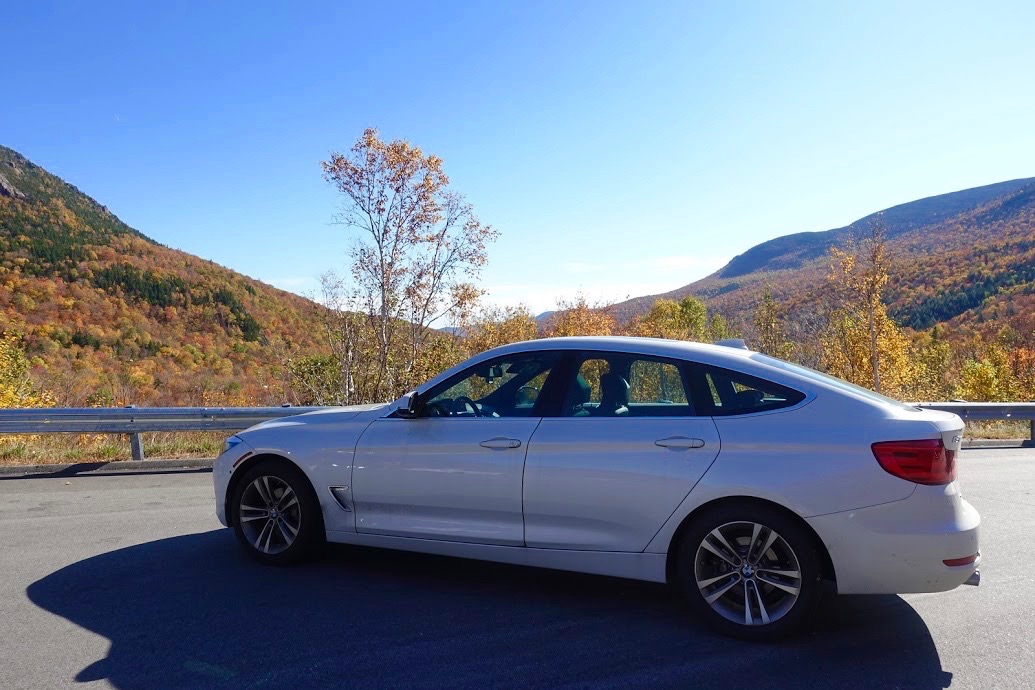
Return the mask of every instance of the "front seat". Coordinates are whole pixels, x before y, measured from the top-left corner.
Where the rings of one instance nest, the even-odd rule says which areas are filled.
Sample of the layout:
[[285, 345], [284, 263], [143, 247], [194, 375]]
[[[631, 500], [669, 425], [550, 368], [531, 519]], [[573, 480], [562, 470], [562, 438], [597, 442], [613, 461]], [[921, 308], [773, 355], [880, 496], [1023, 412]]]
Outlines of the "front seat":
[[762, 406], [764, 402], [764, 393], [758, 390], [748, 389], [736, 393], [732, 401], [730, 402], [729, 409], [738, 411], [749, 410]]
[[601, 375], [600, 379], [601, 389], [601, 401], [599, 406], [594, 410], [594, 414], [601, 416], [622, 416], [630, 414], [628, 406], [630, 394], [630, 384], [621, 376], [613, 371]]
[[590, 413], [583, 406], [590, 401], [592, 392], [589, 384], [580, 373], [572, 383], [568, 398], [568, 416], [586, 416]]

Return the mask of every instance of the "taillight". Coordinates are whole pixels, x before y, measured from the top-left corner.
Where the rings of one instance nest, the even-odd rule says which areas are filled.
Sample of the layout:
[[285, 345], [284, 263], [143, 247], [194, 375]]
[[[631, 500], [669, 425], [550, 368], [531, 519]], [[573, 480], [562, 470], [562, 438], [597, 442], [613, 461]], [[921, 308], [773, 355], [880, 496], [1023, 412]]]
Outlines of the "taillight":
[[956, 477], [955, 451], [946, 449], [941, 439], [925, 439], [927, 440], [879, 442], [872, 444], [873, 453], [883, 469], [893, 475], [912, 482], [928, 485], [941, 485], [951, 483]]

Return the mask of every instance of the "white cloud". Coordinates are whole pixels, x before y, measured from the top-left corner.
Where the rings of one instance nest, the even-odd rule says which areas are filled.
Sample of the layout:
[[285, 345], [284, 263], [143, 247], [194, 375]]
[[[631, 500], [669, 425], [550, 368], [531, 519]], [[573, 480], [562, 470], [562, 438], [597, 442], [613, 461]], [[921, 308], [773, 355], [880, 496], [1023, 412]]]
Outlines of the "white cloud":
[[643, 265], [665, 271], [681, 271], [692, 270], [696, 272], [704, 271], [708, 274], [724, 265], [729, 259], [705, 255], [694, 255], [692, 256], [667, 256], [655, 258], [644, 261]]
[[546, 286], [537, 283], [517, 284], [494, 284], [488, 283], [482, 286], [487, 292], [483, 299], [487, 302], [499, 306], [511, 306], [524, 305], [537, 314], [555, 308], [558, 298], [568, 297], [564, 288], [560, 286]]
[[619, 302], [631, 298], [668, 292], [705, 277], [725, 264], [729, 258], [707, 255], [677, 255], [628, 260], [620, 258], [603, 262], [572, 261], [564, 264], [563, 270], [540, 281], [535, 281], [536, 276], [529, 276], [530, 280], [510, 283], [493, 283], [490, 278], [483, 287], [487, 290], [486, 301], [500, 306], [524, 304], [536, 313], [555, 309], [559, 299], [570, 300], [582, 293], [590, 302]]
[[[727, 262], [727, 258], [705, 255], [672, 255], [641, 259], [610, 259], [604, 262], [572, 261], [564, 263], [561, 270], [520, 276], [518, 281], [494, 282], [489, 275], [481, 286], [487, 291], [485, 302], [501, 306], [515, 306], [523, 304], [535, 313], [554, 310], [560, 300], [571, 301], [582, 294], [591, 302], [620, 302], [630, 298], [663, 293], [676, 289], [712, 273]], [[319, 281], [315, 276], [296, 276], [267, 278], [265, 281], [281, 289], [308, 297], [319, 292]]]
[[600, 302], [607, 303], [620, 302], [630, 298], [667, 292], [692, 281], [676, 283], [669, 281], [624, 281], [618, 282], [582, 281], [577, 282], [554, 283], [547, 285], [537, 283], [517, 284], [487, 284], [483, 287], [488, 291], [484, 299], [488, 302], [501, 306], [511, 306], [523, 304], [536, 314], [556, 309], [559, 300], [572, 300], [583, 294], [590, 303]]
[[319, 284], [317, 279], [311, 276], [287, 276], [264, 279], [264, 281], [280, 289], [307, 297], [306, 293], [313, 292], [317, 289]]
[[564, 271], [583, 274], [596, 273], [609, 267], [606, 264], [594, 263], [579, 261], [565, 263], [562, 267]]

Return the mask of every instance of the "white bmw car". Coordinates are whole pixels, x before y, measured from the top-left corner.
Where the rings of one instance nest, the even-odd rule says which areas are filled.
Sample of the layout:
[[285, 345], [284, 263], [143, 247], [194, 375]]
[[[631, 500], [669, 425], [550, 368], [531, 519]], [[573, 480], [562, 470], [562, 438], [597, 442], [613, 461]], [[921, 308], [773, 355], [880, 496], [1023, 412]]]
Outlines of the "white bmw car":
[[919, 410], [834, 378], [739, 347], [640, 338], [590, 337], [535, 340], [490, 350], [448, 370], [394, 403], [330, 409], [262, 423], [230, 438], [214, 469], [217, 515], [253, 557], [270, 564], [295, 562], [324, 541], [408, 550], [676, 584], [699, 614], [722, 632], [755, 640], [784, 636], [807, 620], [825, 594], [939, 592], [979, 579], [979, 515], [962, 497], [955, 476], [964, 423], [953, 414]]

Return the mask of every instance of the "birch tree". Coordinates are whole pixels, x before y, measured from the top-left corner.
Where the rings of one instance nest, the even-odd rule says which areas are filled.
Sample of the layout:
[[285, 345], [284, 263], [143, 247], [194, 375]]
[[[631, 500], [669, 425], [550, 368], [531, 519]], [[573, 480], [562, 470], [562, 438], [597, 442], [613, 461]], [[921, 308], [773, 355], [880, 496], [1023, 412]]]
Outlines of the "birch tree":
[[478, 220], [470, 203], [450, 186], [442, 160], [403, 140], [383, 141], [376, 129], [368, 128], [347, 153], [333, 153], [322, 165], [324, 178], [338, 190], [344, 202], [337, 221], [354, 232], [350, 252], [355, 304], [365, 316], [364, 326], [374, 345], [373, 354], [376, 370], [370, 396], [378, 400], [391, 398], [422, 379], [421, 356], [438, 323], [455, 320], [458, 312], [471, 308], [481, 292], [473, 285], [487, 259], [487, 247], [498, 233]]

